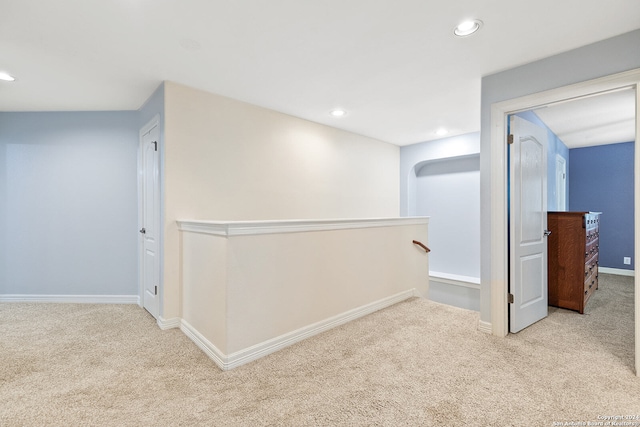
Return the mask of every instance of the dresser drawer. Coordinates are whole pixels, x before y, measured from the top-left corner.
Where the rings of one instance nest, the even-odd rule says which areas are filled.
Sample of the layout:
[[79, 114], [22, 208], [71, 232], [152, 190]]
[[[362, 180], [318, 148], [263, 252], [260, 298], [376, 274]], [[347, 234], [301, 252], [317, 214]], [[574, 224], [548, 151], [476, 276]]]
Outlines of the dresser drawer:
[[593, 257], [593, 256], [598, 254], [599, 250], [599, 239], [596, 239], [586, 244], [585, 251], [585, 261], [588, 260]]
[[593, 272], [592, 274], [588, 276], [584, 283], [584, 288], [585, 292], [588, 291], [590, 292], [598, 288], [598, 277], [597, 272]]
[[594, 253], [592, 257], [585, 262], [585, 280], [592, 272], [597, 271], [597, 270], [599, 258], [599, 253]]

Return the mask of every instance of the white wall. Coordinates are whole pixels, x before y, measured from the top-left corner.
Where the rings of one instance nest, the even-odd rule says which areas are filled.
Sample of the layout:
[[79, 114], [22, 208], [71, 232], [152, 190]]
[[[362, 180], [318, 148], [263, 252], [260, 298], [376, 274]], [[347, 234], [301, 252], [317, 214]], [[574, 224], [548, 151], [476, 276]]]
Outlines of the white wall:
[[96, 113], [0, 113], [0, 249], [0, 295], [137, 295], [137, 161], [138, 129], [136, 112], [100, 112]]
[[165, 237], [163, 318], [180, 316], [179, 257], [179, 240], [175, 221], [179, 219], [242, 220], [381, 217], [397, 217], [399, 212], [399, 147], [389, 144], [173, 83], [167, 82], [165, 88]]

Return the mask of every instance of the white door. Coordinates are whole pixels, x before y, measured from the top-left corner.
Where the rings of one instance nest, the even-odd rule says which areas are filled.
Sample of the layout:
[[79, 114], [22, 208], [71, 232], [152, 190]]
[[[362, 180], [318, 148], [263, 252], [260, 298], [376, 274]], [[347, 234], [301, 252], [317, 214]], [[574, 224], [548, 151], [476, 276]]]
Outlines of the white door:
[[141, 133], [140, 152], [140, 225], [141, 253], [139, 265], [143, 307], [157, 319], [159, 312], [159, 294], [160, 290], [159, 283], [160, 274], [159, 233], [160, 222], [159, 215], [159, 154], [158, 149], [159, 133], [158, 122], [144, 127]]
[[514, 140], [510, 145], [510, 277], [509, 286], [513, 301], [510, 305], [510, 332], [517, 332], [547, 316], [548, 295], [547, 290], [547, 245], [545, 233], [547, 224], [547, 134], [545, 130], [519, 117], [511, 116], [510, 128]]
[[558, 154], [556, 158], [556, 188], [557, 194], [557, 211], [567, 211], [566, 202], [566, 176], [567, 172], [566, 167], [566, 161], [563, 157]]

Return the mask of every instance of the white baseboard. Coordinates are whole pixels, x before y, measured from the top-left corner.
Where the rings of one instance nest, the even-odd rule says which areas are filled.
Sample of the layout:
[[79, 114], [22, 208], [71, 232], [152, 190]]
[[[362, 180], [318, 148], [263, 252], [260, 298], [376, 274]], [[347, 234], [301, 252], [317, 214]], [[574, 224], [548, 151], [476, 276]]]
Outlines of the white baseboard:
[[223, 370], [229, 370], [245, 364], [275, 352], [305, 339], [321, 333], [333, 328], [415, 296], [420, 295], [414, 288], [362, 306], [310, 325], [301, 328], [228, 355], [224, 354], [186, 321], [182, 320], [179, 328]]
[[478, 331], [483, 332], [488, 334], [492, 334], [492, 324], [489, 322], [487, 322], [480, 320], [478, 324]]
[[228, 357], [221, 352], [218, 348], [201, 334], [192, 326], [184, 320], [181, 320], [180, 325], [180, 330], [189, 338], [208, 356], [223, 370], [227, 370], [231, 369], [228, 365]]
[[227, 363], [227, 369], [232, 369], [282, 349], [305, 339], [369, 314], [397, 303], [412, 297], [415, 295], [415, 290], [411, 289], [354, 309], [313, 324], [304, 327], [229, 355]]
[[157, 323], [161, 330], [166, 330], [176, 328], [180, 328], [181, 326], [181, 319], [179, 318], [164, 319], [160, 315], [157, 320]]
[[599, 273], [600, 273], [625, 276], [635, 276], [635, 271], [633, 270], [619, 269], [615, 268], [601, 267], [599, 265], [598, 269]]
[[19, 294], [5, 294], [0, 296], [0, 302], [21, 302], [54, 303], [80, 303], [103, 304], [139, 304], [139, 295], [41, 295]]

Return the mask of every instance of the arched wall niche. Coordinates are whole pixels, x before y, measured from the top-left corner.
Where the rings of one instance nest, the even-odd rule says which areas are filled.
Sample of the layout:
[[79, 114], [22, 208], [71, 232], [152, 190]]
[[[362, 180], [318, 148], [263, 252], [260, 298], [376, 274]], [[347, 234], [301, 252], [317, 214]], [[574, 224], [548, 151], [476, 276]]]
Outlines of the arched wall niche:
[[480, 133], [472, 133], [401, 147], [400, 155], [401, 216], [429, 216], [430, 272], [429, 299], [439, 302], [473, 310], [480, 310], [480, 274], [479, 231], [480, 227], [479, 176]]
[[414, 167], [411, 179], [413, 188], [412, 216], [430, 216], [429, 244], [433, 251], [430, 256], [430, 270], [434, 272], [479, 278], [480, 274], [480, 197], [479, 193], [480, 183], [480, 162], [479, 153], [418, 162]]

